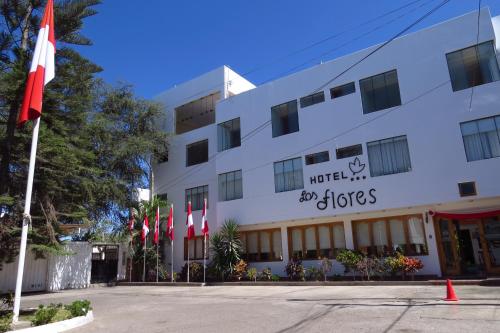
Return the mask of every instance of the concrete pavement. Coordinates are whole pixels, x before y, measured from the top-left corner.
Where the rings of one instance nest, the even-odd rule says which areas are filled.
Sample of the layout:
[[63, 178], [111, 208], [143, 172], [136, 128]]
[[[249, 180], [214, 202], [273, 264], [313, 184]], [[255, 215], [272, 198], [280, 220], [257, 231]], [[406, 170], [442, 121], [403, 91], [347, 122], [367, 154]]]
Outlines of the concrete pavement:
[[441, 286], [274, 286], [267, 287], [255, 286], [173, 287], [138, 287], [118, 286], [65, 291], [58, 293], [23, 297], [23, 307], [35, 305], [70, 301], [82, 298], [91, 300], [95, 318], [94, 322], [70, 332], [218, 332], [407, 332], [500, 332], [500, 287], [456, 286], [455, 290], [461, 299], [457, 304], [440, 300], [445, 296], [445, 288]]

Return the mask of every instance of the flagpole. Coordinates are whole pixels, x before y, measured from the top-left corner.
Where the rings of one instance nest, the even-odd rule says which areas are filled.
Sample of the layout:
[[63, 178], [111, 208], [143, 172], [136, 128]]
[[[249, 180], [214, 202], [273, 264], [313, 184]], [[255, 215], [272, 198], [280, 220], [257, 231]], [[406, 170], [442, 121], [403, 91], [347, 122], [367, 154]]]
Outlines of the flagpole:
[[206, 262], [206, 252], [207, 250], [206, 246], [207, 236], [205, 232], [204, 239], [204, 252], [203, 257], [204, 255], [203, 262], [204, 269], [203, 274], [203, 284], [205, 284], [206, 280]]
[[28, 227], [31, 222], [30, 209], [35, 165], [40, 122], [40, 116], [34, 122], [33, 134], [32, 139], [27, 184], [23, 217], [22, 224], [22, 229], [17, 276], [14, 303], [14, 311], [13, 322], [15, 323], [18, 321], [20, 306], [24, 268], [27, 242]]
[[189, 276], [189, 259], [190, 255], [189, 250], [189, 238], [188, 236], [187, 243], [187, 283], [191, 282], [190, 281]]
[[171, 282], [174, 282], [174, 251], [173, 246], [174, 248], [174, 241], [175, 240], [171, 239]]
[[159, 257], [158, 253], [159, 243], [157, 243], [156, 246], [157, 263], [156, 272], [156, 281], [158, 284], [159, 280], [158, 273], [159, 261]]
[[147, 236], [146, 234], [144, 241], [144, 248], [143, 267], [143, 282], [145, 282], [146, 273], [145, 268], [146, 270], [146, 256], [147, 240]]

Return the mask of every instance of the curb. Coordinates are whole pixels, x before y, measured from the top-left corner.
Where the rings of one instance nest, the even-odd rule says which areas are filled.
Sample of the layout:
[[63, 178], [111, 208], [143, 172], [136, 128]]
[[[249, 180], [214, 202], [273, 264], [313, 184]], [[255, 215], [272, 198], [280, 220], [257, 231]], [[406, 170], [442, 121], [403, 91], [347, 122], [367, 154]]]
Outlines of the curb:
[[[177, 282], [173, 283], [169, 282], [118, 282], [117, 286], [158, 286], [181, 287], [223, 286], [439, 286], [446, 285], [446, 280], [429, 280], [425, 281], [329, 281], [325, 282], [319, 281], [308, 281], [304, 282], [296, 281], [290, 281], [268, 282], [261, 281], [253, 282], [249, 281], [231, 282], [220, 282], [194, 283]], [[500, 286], [500, 279], [490, 279], [482, 280], [477, 279], [475, 280], [452, 280], [454, 285], [465, 286], [469, 285], [480, 286]]]
[[173, 282], [175, 283], [169, 282], [119, 282], [115, 285], [120, 286], [160, 286], [181, 287], [202, 287], [204, 283], [192, 282], [189, 283], [185, 282]]
[[88, 324], [94, 320], [93, 313], [92, 311], [89, 311], [86, 316], [82, 316], [44, 325], [17, 330], [8, 331], [7, 333], [53, 333], [64, 332], [69, 330], [75, 328]]

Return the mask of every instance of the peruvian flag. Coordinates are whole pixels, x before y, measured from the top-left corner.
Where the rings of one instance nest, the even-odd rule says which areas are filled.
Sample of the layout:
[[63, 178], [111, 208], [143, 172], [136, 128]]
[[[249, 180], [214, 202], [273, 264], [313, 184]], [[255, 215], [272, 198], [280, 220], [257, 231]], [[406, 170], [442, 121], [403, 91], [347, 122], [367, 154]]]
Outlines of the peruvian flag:
[[33, 56], [30, 71], [28, 77], [23, 101], [20, 113], [18, 119], [18, 126], [22, 126], [27, 120], [34, 120], [41, 116], [42, 108], [42, 103], [44, 86], [55, 77], [55, 48], [56, 44], [54, 34], [54, 23], [53, 0], [48, 0], [41, 23]]
[[206, 210], [207, 202], [205, 198], [204, 201], [204, 202], [202, 214], [201, 231], [203, 236], [209, 235], [208, 234], [209, 230], [207, 218], [206, 220]]
[[134, 228], [135, 220], [133, 214], [130, 214], [129, 222], [128, 226], [130, 234], [132, 235], [132, 234]]
[[195, 232], [192, 214], [191, 202], [189, 200], [188, 204], [188, 208], [187, 215], [186, 224], [188, 228], [187, 233], [187, 237], [189, 241], [195, 237]]
[[149, 216], [145, 215], [144, 218], [142, 230], [141, 235], [141, 240], [143, 244], [145, 244], [146, 238], [149, 232], [149, 226], [148, 217]]
[[154, 238], [154, 244], [158, 245], [159, 241], [159, 206], [158, 205], [156, 212], [155, 217], [155, 221]]
[[174, 239], [174, 234], [173, 215], [173, 205], [171, 205], [168, 217], [167, 225], [166, 234], [173, 242]]

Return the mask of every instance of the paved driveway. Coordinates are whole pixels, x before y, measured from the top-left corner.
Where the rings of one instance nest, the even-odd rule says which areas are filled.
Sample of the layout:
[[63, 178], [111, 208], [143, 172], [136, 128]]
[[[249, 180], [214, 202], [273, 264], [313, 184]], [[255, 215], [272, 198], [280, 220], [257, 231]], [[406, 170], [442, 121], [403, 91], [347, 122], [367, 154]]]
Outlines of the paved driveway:
[[95, 322], [70, 332], [141, 332], [145, 333], [156, 332], [259, 332], [478, 332], [500, 332], [500, 287], [458, 286], [454, 288], [461, 299], [458, 303], [441, 302], [446, 288], [442, 286], [378, 286], [334, 286], [330, 287], [318, 286], [274, 286], [260, 287], [256, 286], [200, 287], [132, 287], [123, 286], [119, 287], [67, 291], [51, 294], [24, 297], [23, 306], [35, 306], [40, 303], [69, 302], [78, 298], [91, 299], [95, 317]]

